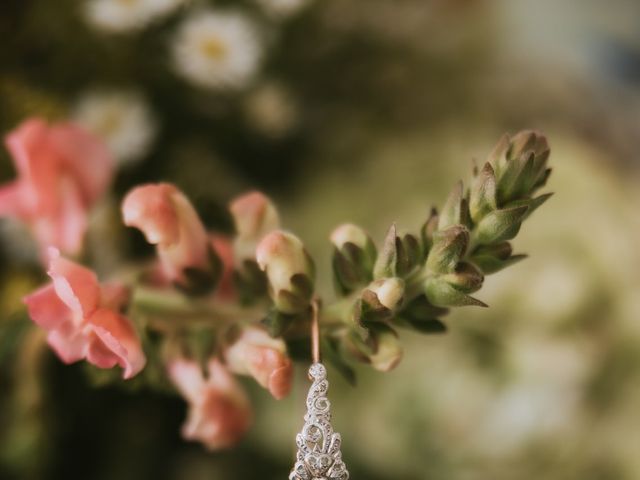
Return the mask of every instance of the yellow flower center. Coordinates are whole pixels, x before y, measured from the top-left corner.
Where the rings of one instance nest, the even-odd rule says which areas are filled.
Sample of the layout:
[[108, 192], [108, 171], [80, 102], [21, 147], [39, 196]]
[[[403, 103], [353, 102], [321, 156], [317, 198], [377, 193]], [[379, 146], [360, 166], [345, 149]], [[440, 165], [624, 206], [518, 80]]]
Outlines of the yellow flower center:
[[221, 59], [226, 55], [227, 49], [224, 43], [217, 38], [210, 38], [202, 42], [201, 47], [205, 55], [212, 59], [217, 60]]

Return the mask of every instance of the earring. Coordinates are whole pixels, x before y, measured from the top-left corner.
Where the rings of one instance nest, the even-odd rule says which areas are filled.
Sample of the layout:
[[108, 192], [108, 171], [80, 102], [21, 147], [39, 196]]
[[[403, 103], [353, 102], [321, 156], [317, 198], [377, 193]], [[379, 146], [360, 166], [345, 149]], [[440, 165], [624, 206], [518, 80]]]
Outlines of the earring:
[[350, 476], [342, 459], [340, 434], [334, 432], [331, 423], [331, 404], [327, 397], [328, 383], [326, 369], [320, 360], [318, 309], [318, 305], [315, 300], [312, 305], [312, 321], [311, 330], [312, 352], [313, 362], [309, 370], [309, 378], [313, 381], [306, 399], [307, 412], [304, 418], [304, 426], [296, 438], [297, 450], [296, 462], [288, 480], [347, 480]]

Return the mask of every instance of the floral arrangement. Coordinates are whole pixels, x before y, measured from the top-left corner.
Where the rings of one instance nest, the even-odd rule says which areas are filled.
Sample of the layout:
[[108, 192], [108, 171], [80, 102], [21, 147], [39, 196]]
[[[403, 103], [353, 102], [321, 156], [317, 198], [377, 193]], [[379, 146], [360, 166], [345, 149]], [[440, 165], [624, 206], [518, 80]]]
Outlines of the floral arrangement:
[[501, 139], [482, 167], [474, 167], [469, 188], [458, 182], [440, 210], [433, 208], [416, 233], [400, 233], [393, 224], [379, 246], [362, 228], [351, 224], [340, 225], [329, 235], [334, 248], [331, 261], [336, 298], [321, 298], [315, 287], [315, 263], [299, 237], [283, 229], [276, 206], [261, 192], [251, 192], [232, 200], [228, 208], [235, 225], [235, 235], [231, 237], [208, 231], [186, 194], [168, 182], [137, 186], [124, 197], [121, 207], [123, 224], [139, 230], [156, 250], [156, 258], [144, 265], [125, 265], [119, 278], [99, 279], [95, 272], [82, 264], [83, 245], [90, 226], [89, 215], [111, 186], [116, 160], [103, 142], [73, 123], [48, 123], [40, 119], [29, 119], [7, 135], [6, 143], [17, 170], [17, 179], [0, 189], [0, 215], [13, 217], [26, 224], [37, 242], [50, 282], [23, 299], [32, 321], [47, 332], [47, 343], [63, 363], [85, 360], [99, 369], [121, 368], [123, 379], [140, 379], [150, 388], [162, 388], [170, 382], [190, 405], [182, 435], [211, 449], [232, 447], [251, 426], [251, 404], [235, 375], [250, 376], [276, 399], [287, 397], [293, 382], [293, 360], [308, 361], [311, 311], [319, 305], [322, 349], [326, 360], [351, 381], [355, 381], [354, 364], [363, 363], [385, 373], [399, 364], [403, 351], [398, 331], [405, 328], [429, 334], [447, 330], [442, 319], [452, 307], [487, 305], [472, 295], [481, 288], [485, 275], [499, 271], [526, 257], [513, 254], [511, 243], [526, 218], [549, 198], [550, 194], [535, 195], [545, 184], [551, 171], [547, 164], [550, 151], [545, 136], [528, 130]]

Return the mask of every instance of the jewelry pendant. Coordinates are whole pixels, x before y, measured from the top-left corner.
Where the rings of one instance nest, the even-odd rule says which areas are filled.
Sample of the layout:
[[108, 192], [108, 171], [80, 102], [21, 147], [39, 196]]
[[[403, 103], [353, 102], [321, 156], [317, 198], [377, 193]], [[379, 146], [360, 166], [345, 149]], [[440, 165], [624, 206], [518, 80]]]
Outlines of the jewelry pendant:
[[306, 403], [307, 409], [304, 426], [296, 438], [297, 448], [297, 460], [288, 480], [346, 480], [350, 477], [341, 456], [341, 438], [339, 433], [334, 433], [331, 420], [330, 402], [327, 397], [328, 383], [326, 376], [326, 369], [322, 363], [314, 363], [309, 370], [309, 375], [313, 382], [308, 394]]

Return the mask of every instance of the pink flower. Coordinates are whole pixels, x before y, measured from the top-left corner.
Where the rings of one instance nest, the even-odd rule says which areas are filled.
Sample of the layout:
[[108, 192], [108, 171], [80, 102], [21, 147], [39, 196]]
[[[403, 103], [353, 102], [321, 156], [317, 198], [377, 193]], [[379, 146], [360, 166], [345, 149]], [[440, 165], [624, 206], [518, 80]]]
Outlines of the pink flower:
[[57, 249], [50, 247], [49, 252], [50, 261], [48, 273], [53, 282], [41, 288], [24, 299], [30, 316], [36, 324], [48, 331], [48, 343], [64, 363], [72, 363], [85, 358], [91, 363], [101, 368], [111, 368], [118, 365], [124, 369], [123, 376], [127, 380], [142, 370], [146, 361], [137, 333], [129, 320], [117, 311], [127, 300], [127, 293], [123, 286], [116, 284], [100, 285], [94, 272], [62, 257]]
[[250, 259], [255, 260], [255, 254], [257, 245], [264, 236], [279, 227], [279, 217], [276, 209], [272, 202], [265, 195], [258, 191], [254, 191], [243, 195], [232, 201], [229, 207], [234, 220], [237, 235], [234, 245], [234, 250], [237, 258], [240, 260]]
[[141, 230], [149, 243], [155, 244], [166, 276], [173, 282], [185, 285], [189, 283], [188, 273], [192, 271], [211, 273], [212, 268], [210, 240], [206, 231], [195, 210], [184, 194], [171, 184], [160, 183], [140, 186], [132, 190], [125, 198], [122, 207], [124, 222], [127, 226], [135, 227]]
[[28, 224], [42, 248], [54, 246], [69, 254], [77, 254], [81, 249], [88, 222], [88, 212], [98, 199], [103, 195], [111, 180], [113, 172], [113, 161], [106, 148], [99, 140], [75, 125], [68, 123], [46, 124], [42, 119], [29, 119], [7, 135], [5, 143], [12, 156], [18, 175], [16, 180], [0, 188], [0, 215], [16, 218]]
[[209, 450], [214, 450], [232, 447], [239, 441], [249, 428], [252, 422], [252, 413], [249, 401], [245, 393], [235, 379], [218, 360], [212, 359], [208, 365], [208, 378], [204, 377], [201, 367], [194, 361], [181, 358], [170, 361], [168, 368], [169, 377], [190, 405], [188, 417], [182, 429], [183, 436], [188, 440], [201, 441]]
[[283, 339], [273, 339], [264, 329], [257, 327], [249, 327], [243, 330], [238, 340], [226, 350], [225, 357], [230, 370], [237, 374], [250, 375], [262, 386], [268, 389], [275, 399], [281, 399], [287, 396], [291, 390], [293, 377], [293, 365], [286, 353], [286, 347]]

